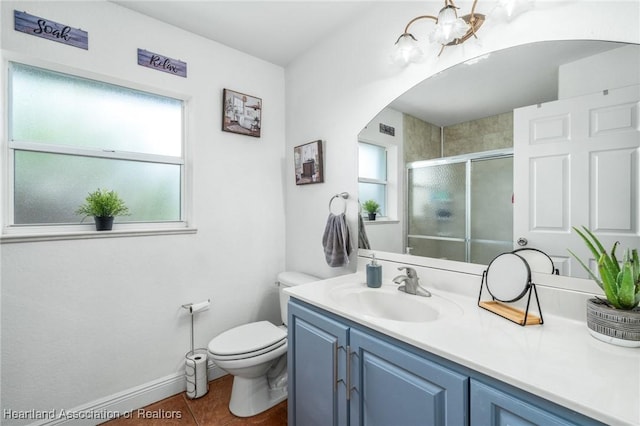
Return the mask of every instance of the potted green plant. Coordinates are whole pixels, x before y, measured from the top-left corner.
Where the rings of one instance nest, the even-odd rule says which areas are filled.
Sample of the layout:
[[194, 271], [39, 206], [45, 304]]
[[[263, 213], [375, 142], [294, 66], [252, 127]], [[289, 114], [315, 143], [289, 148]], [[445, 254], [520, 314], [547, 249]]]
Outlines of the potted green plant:
[[93, 216], [95, 221], [97, 231], [111, 230], [115, 216], [122, 216], [129, 215], [129, 210], [125, 203], [114, 190], [99, 189], [89, 193], [83, 204], [79, 206], [75, 213], [79, 215], [83, 215], [83, 221], [86, 217]]
[[606, 250], [598, 239], [588, 228], [584, 227], [582, 231], [575, 227], [573, 228], [585, 243], [597, 261], [599, 275], [595, 274], [589, 267], [570, 250], [569, 251], [604, 292], [606, 299], [592, 298], [587, 301], [587, 324], [592, 335], [598, 339], [622, 346], [640, 347], [640, 282], [640, 263], [637, 249], [626, 249], [620, 263], [615, 255], [619, 242], [614, 243], [610, 251]]
[[370, 200], [366, 200], [362, 205], [364, 210], [368, 213], [368, 219], [370, 220], [374, 220], [376, 219], [376, 215], [379, 211], [380, 206], [379, 205], [375, 200], [371, 199]]

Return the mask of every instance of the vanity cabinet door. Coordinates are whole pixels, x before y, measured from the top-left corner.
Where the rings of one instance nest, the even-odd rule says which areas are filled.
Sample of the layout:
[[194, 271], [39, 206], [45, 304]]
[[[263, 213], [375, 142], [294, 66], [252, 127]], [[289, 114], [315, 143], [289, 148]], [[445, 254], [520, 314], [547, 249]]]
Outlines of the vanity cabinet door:
[[348, 368], [351, 372], [350, 411], [350, 425], [385, 426], [391, 425], [460, 426], [468, 425], [468, 377], [454, 372], [440, 365], [356, 329], [350, 329], [350, 364]]
[[471, 426], [576, 426], [601, 425], [601, 423], [566, 410], [567, 416], [576, 419], [570, 420], [559, 417], [531, 403], [472, 379], [471, 384]]
[[348, 327], [290, 301], [288, 324], [288, 424], [292, 426], [346, 426], [348, 419], [345, 380]]

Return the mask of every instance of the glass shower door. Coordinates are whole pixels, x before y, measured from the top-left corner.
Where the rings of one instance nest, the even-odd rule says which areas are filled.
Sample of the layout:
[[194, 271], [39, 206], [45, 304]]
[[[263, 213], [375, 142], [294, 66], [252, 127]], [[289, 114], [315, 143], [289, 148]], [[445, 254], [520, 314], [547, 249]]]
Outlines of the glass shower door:
[[513, 250], [513, 158], [511, 154], [494, 154], [490, 156], [480, 153], [475, 156], [416, 162], [407, 166], [407, 251], [414, 255], [485, 264], [487, 264], [498, 254]]
[[473, 263], [487, 264], [499, 254], [513, 250], [513, 156], [473, 160], [470, 163], [470, 216], [469, 261]]
[[415, 255], [463, 261], [466, 259], [466, 197], [465, 193], [466, 181], [466, 167], [464, 162], [430, 165], [408, 169], [408, 236], [407, 241], [410, 253]]

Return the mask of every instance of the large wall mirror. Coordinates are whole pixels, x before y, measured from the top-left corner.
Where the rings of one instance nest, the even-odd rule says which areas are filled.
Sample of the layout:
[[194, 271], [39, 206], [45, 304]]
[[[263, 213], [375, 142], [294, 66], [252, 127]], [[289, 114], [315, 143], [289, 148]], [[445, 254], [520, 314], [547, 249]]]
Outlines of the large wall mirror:
[[398, 98], [376, 116], [360, 133], [359, 202], [375, 199], [382, 206], [375, 221], [362, 217], [370, 249], [482, 264], [487, 264], [498, 254], [522, 247], [539, 249], [550, 255], [562, 275], [585, 277], [566, 249], [571, 249], [587, 260], [588, 254], [571, 227], [584, 225], [600, 234], [607, 246], [618, 240], [626, 247], [640, 247], [639, 169], [640, 133], [640, 46], [614, 42], [575, 40], [541, 42], [509, 48], [459, 64], [427, 79]]

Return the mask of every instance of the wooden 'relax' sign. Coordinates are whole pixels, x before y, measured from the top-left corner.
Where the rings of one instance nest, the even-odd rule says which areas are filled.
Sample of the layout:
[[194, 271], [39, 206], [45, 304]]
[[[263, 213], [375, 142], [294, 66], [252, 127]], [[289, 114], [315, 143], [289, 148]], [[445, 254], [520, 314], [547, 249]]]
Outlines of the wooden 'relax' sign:
[[56, 22], [29, 14], [25, 12], [14, 10], [14, 29], [17, 31], [80, 48], [88, 50], [88, 33], [80, 29], [73, 28]]
[[187, 70], [187, 64], [184, 62], [170, 58], [154, 53], [142, 49], [138, 49], [138, 64], [142, 66], [150, 68], [186, 78]]

